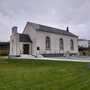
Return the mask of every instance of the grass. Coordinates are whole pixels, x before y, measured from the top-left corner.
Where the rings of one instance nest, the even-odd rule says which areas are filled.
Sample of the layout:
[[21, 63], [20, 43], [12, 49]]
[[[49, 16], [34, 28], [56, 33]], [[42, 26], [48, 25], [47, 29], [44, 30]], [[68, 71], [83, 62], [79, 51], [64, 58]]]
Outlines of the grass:
[[0, 58], [0, 90], [90, 90], [90, 67], [89, 65], [90, 63], [73, 62], [53, 61], [49, 61], [31, 60], [22, 60], [8, 59], [4, 59]]

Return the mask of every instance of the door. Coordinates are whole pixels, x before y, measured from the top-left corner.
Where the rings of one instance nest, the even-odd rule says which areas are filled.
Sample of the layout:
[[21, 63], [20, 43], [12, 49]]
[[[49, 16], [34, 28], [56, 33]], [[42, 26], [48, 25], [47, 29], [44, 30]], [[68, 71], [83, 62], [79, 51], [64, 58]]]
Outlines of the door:
[[23, 54], [29, 54], [29, 44], [24, 44], [23, 47]]

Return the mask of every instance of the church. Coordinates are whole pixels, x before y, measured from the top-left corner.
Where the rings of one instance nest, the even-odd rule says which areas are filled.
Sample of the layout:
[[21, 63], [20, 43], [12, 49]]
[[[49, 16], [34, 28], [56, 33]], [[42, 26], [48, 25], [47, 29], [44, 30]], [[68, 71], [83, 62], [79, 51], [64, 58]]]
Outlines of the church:
[[78, 55], [78, 36], [70, 32], [68, 27], [67, 26], [66, 30], [63, 30], [47, 26], [43, 25], [30, 22], [27, 22], [27, 23], [22, 33], [18, 33], [17, 26], [14, 26], [12, 29], [12, 33], [10, 37], [10, 55], [13, 56], [30, 55], [36, 56], [40, 55], [45, 56], [52, 56], [50, 57], [59, 56], [64, 56], [68, 54], [69, 55]]

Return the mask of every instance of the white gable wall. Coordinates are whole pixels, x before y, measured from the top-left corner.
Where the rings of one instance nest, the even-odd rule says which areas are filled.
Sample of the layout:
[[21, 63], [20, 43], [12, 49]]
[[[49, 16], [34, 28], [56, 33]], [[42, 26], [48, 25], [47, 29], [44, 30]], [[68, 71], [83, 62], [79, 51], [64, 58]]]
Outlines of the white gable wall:
[[32, 53], [33, 55], [36, 54], [36, 38], [37, 40], [36, 30], [35, 30], [38, 25], [33, 24], [29, 23], [28, 22], [23, 32], [24, 34], [28, 34], [32, 41]]

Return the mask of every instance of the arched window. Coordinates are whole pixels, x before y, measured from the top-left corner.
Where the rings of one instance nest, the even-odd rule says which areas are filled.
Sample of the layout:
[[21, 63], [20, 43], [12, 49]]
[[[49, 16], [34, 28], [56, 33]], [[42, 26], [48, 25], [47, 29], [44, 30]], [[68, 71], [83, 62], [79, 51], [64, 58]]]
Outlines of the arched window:
[[60, 50], [63, 50], [64, 49], [64, 45], [62, 37], [59, 41], [59, 46]]
[[46, 40], [46, 50], [50, 50], [51, 46], [50, 36], [49, 38], [47, 35]]
[[74, 50], [74, 43], [72, 39], [70, 41], [71, 50]]

